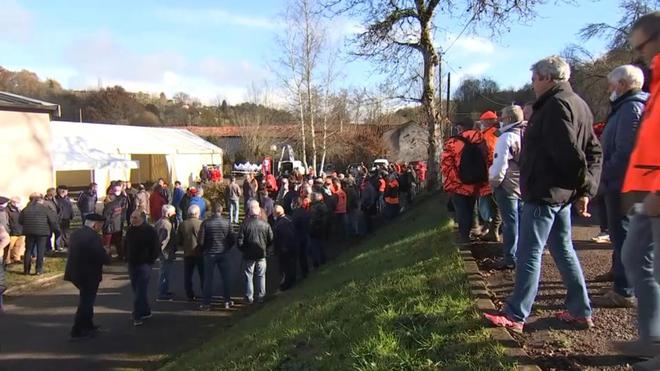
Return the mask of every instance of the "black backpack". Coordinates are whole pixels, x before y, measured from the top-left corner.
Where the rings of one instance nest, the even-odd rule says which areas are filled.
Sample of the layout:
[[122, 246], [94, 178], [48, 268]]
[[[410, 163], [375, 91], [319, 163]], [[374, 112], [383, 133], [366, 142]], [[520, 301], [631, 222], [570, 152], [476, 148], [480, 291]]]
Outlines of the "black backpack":
[[454, 137], [465, 143], [460, 155], [460, 163], [458, 169], [458, 179], [464, 184], [471, 185], [483, 183], [488, 181], [487, 149], [484, 141], [473, 143], [466, 138], [459, 135]]

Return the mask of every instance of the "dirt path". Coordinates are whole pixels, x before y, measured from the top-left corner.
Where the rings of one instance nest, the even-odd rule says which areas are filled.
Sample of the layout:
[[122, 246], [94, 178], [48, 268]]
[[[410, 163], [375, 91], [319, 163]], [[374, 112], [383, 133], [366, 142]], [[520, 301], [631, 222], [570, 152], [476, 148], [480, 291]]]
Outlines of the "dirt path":
[[[524, 334], [514, 336], [540, 367], [545, 370], [626, 370], [637, 360], [619, 356], [610, 345], [610, 341], [625, 340], [632, 340], [636, 338], [636, 309], [624, 309], [594, 308], [595, 328], [585, 331], [575, 331], [552, 317], [555, 312], [565, 309], [564, 300], [566, 293], [558, 271], [550, 254], [546, 252], [543, 256], [541, 282], [532, 313], [525, 327]], [[596, 244], [589, 240], [599, 231], [598, 227], [589, 225], [588, 221], [576, 220], [573, 229], [574, 244], [584, 271], [591, 299], [611, 286], [611, 282], [595, 282], [594, 277], [609, 270], [611, 262], [611, 248], [609, 244]], [[490, 271], [486, 269], [486, 259], [501, 255], [501, 246], [497, 244], [479, 244], [472, 248], [473, 253], [488, 284], [491, 297], [497, 307], [512, 292], [513, 272]]]

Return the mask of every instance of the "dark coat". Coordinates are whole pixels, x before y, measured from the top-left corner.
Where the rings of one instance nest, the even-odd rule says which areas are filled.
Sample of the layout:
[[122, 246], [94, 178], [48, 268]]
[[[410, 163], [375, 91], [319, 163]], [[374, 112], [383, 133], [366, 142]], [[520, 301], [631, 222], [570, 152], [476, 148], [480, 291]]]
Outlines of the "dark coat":
[[612, 103], [612, 109], [607, 121], [601, 140], [603, 148], [603, 166], [601, 180], [602, 191], [609, 192], [620, 192], [622, 187], [629, 160], [636, 140], [636, 134], [644, 109], [645, 102], [648, 98], [648, 94], [641, 91], [632, 92], [632, 91], [623, 95]]
[[86, 226], [84, 226], [72, 233], [69, 242], [69, 254], [66, 265], [64, 280], [72, 282], [77, 288], [90, 287], [95, 287], [102, 279], [102, 266], [105, 264], [110, 264], [111, 259], [103, 246], [102, 238], [92, 229]]
[[58, 216], [60, 220], [66, 220], [68, 221], [72, 219], [74, 215], [73, 210], [73, 205], [71, 201], [68, 197], [62, 197], [56, 196], [55, 200], [57, 204], [59, 213]]
[[10, 203], [7, 207], [6, 210], [8, 216], [9, 224], [9, 232], [11, 236], [19, 236], [23, 235], [23, 230], [22, 226], [19, 221], [20, 217], [20, 210], [15, 206]]
[[79, 199], [78, 197], [77, 205], [81, 213], [85, 214], [90, 213], [94, 213], [96, 205], [98, 198], [96, 192], [92, 192], [91, 190], [86, 190], [80, 194]]
[[285, 215], [281, 217], [278, 217], [274, 224], [274, 244], [275, 254], [279, 255], [289, 253], [297, 252], [299, 243], [294, 223], [289, 216]]
[[125, 246], [127, 254], [127, 260], [130, 265], [148, 264], [150, 265], [154, 263], [160, 254], [160, 241], [156, 229], [146, 222], [145, 222], [139, 226], [130, 226], [127, 230], [125, 238]]
[[560, 82], [536, 100], [533, 107], [534, 111], [522, 140], [522, 149], [520, 157], [520, 177], [522, 197], [524, 201], [559, 205], [569, 203], [576, 198], [584, 196], [591, 197], [596, 196], [601, 170], [602, 150], [593, 130], [593, 116], [587, 104], [572, 89], [568, 82]]
[[198, 245], [204, 254], [219, 254], [224, 253], [233, 247], [235, 243], [235, 235], [231, 228], [229, 221], [220, 215], [215, 214], [210, 218], [203, 221], [199, 229], [198, 240]]
[[311, 206], [310, 214], [310, 237], [319, 239], [327, 237], [326, 236], [329, 218], [329, 212], [327, 206], [323, 202], [319, 201], [314, 201]]
[[108, 234], [118, 233], [122, 231], [122, 228], [124, 217], [125, 206], [123, 198], [118, 197], [113, 200], [108, 202], [104, 205], [103, 216], [106, 218], [103, 229], [103, 233]]
[[44, 205], [34, 202], [32, 202], [22, 210], [19, 216], [19, 223], [23, 226], [23, 235], [44, 236], [49, 236], [55, 231], [59, 230], [59, 226], [56, 213]]
[[265, 258], [268, 247], [273, 243], [273, 233], [271, 227], [265, 222], [259, 219], [258, 217], [250, 216], [244, 220], [240, 227], [237, 240], [239, 249], [243, 254], [243, 259], [248, 260], [259, 260]]

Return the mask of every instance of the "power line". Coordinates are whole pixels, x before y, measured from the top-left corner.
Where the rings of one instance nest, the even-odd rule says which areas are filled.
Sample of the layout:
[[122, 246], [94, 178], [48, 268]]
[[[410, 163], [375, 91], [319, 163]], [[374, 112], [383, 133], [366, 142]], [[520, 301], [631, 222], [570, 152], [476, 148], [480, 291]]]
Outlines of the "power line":
[[461, 31], [458, 35], [449, 46], [450, 47], [446, 48], [443, 54], [446, 54], [455, 44], [465, 32], [470, 24], [471, 23], [476, 19], [476, 15], [475, 13], [465, 25]]

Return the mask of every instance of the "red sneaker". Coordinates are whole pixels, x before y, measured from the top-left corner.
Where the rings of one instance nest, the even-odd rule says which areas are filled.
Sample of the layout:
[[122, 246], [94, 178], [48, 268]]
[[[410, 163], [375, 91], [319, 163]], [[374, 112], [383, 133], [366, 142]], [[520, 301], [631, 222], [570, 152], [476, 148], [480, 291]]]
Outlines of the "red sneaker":
[[559, 320], [568, 324], [574, 325], [579, 328], [588, 329], [594, 327], [594, 323], [591, 316], [585, 317], [575, 317], [571, 315], [568, 311], [563, 311], [555, 314], [555, 318]]
[[508, 329], [516, 333], [522, 334], [523, 330], [524, 322], [520, 322], [511, 320], [509, 318], [506, 314], [502, 313], [492, 314], [484, 313], [485, 319], [491, 324], [496, 327], [503, 327]]

